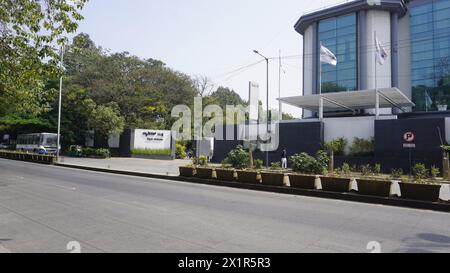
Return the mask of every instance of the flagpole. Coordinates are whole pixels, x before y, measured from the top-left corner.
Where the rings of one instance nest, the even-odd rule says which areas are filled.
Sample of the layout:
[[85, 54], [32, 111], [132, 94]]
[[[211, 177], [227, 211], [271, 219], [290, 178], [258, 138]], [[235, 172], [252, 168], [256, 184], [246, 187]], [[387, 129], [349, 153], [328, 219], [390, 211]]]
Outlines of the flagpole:
[[378, 54], [377, 50], [378, 46], [377, 41], [376, 31], [374, 31], [374, 37], [375, 49], [376, 51], [374, 55], [375, 69], [374, 73], [375, 77], [375, 108], [376, 106], [375, 113], [376, 118], [377, 120], [380, 114], [379, 103], [379, 98], [377, 82], [377, 54]]

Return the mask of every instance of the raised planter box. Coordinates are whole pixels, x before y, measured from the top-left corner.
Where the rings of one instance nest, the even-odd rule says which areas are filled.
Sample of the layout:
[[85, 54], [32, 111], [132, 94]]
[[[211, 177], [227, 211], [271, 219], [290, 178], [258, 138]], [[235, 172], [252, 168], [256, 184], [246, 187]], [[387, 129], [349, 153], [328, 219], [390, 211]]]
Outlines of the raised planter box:
[[254, 184], [260, 184], [261, 182], [259, 178], [259, 173], [254, 171], [242, 171], [238, 170], [237, 172], [236, 170], [237, 176], [237, 180], [238, 182]]
[[211, 168], [196, 168], [196, 174], [195, 176], [199, 178], [206, 179], [212, 179], [213, 171], [215, 171]]
[[268, 172], [261, 172], [262, 184], [266, 185], [279, 186], [284, 186], [284, 179], [285, 175], [284, 173]]
[[290, 186], [294, 188], [309, 189], [315, 189], [315, 181], [316, 177], [312, 175], [292, 174], [287, 175], [289, 176]]
[[321, 177], [321, 182], [323, 191], [338, 192], [349, 192], [350, 180], [349, 178], [329, 177]]
[[169, 155], [131, 155], [131, 158], [147, 159], [156, 160], [174, 160], [175, 158]]
[[56, 162], [56, 157], [51, 155], [43, 155], [30, 153], [26, 153], [10, 151], [0, 151], [0, 157], [2, 158], [15, 160], [32, 162], [46, 164], [55, 164]]
[[366, 179], [357, 179], [358, 191], [359, 194], [366, 195], [385, 197], [389, 197], [390, 195], [391, 182], [389, 181], [374, 180]]
[[235, 175], [235, 170], [231, 169], [216, 169], [216, 175], [218, 180], [225, 181], [234, 181], [236, 180]]
[[191, 177], [195, 176], [195, 173], [196, 169], [194, 167], [182, 166], [180, 167], [179, 168], [180, 176], [183, 177]]
[[441, 185], [433, 184], [427, 184], [411, 183], [399, 182], [401, 193], [402, 198], [407, 199], [424, 201], [428, 201], [435, 202], [439, 201], [439, 197], [440, 193]]

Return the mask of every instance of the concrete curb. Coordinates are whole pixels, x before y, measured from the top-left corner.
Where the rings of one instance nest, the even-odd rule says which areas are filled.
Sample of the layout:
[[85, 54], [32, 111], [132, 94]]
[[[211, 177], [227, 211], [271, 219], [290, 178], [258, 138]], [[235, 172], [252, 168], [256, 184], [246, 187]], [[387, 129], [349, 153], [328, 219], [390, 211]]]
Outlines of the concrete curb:
[[259, 184], [250, 184], [235, 182], [221, 181], [213, 179], [203, 179], [192, 177], [187, 177], [171, 176], [147, 173], [117, 170], [76, 165], [60, 163], [56, 163], [55, 166], [92, 171], [131, 176], [169, 180], [174, 181], [200, 184], [234, 188], [286, 194], [313, 197], [332, 199], [365, 203], [384, 205], [401, 207], [446, 212], [450, 212], [450, 202], [434, 202], [436, 203], [396, 198], [387, 198], [350, 193], [343, 193], [329, 192], [318, 190], [312, 190], [287, 187], [271, 186]]

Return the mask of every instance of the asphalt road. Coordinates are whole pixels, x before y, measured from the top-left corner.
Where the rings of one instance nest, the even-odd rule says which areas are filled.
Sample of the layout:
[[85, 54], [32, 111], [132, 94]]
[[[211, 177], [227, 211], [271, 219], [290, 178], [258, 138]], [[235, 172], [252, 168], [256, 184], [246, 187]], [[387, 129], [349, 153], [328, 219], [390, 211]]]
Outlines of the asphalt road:
[[68, 169], [0, 159], [0, 252], [68, 252], [67, 243], [74, 241], [79, 243], [82, 252], [367, 252], [368, 243], [374, 241], [379, 242], [382, 252], [450, 252], [450, 214], [445, 213], [278, 194], [153, 179], [139, 178]]

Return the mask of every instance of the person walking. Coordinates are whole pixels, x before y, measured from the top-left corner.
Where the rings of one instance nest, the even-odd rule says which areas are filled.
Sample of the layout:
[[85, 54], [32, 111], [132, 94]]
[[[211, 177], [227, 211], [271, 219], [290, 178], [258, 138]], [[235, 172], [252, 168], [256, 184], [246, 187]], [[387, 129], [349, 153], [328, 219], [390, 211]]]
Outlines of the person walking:
[[287, 169], [288, 167], [287, 152], [285, 148], [282, 150], [281, 159], [282, 167], [283, 169]]

